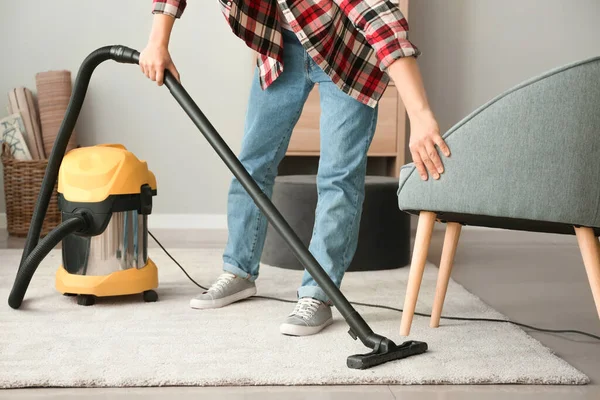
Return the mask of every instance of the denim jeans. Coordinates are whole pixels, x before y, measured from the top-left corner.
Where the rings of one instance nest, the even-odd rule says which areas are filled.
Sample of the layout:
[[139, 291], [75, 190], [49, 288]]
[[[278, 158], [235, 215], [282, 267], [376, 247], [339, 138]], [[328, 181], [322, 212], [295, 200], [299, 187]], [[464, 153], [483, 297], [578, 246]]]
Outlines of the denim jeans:
[[[266, 90], [262, 91], [256, 74], [252, 84], [245, 123], [245, 128], [239, 159], [266, 195], [271, 198], [278, 166], [286, 152], [292, 132], [300, 116], [305, 102], [314, 85], [318, 84], [321, 110], [320, 125], [320, 155], [317, 176], [318, 201], [315, 213], [315, 225], [308, 249], [338, 287], [355, 253], [364, 194], [367, 154], [377, 124], [377, 107], [373, 108], [363, 104], [341, 91], [310, 57], [292, 32], [284, 30], [284, 71]], [[224, 270], [246, 279], [253, 281], [259, 276], [259, 263], [264, 245], [268, 222], [237, 179], [233, 178], [230, 185], [227, 210], [228, 228], [228, 240], [223, 256]], [[302, 281], [297, 293], [298, 297], [311, 297], [329, 303], [329, 298], [305, 270]]]

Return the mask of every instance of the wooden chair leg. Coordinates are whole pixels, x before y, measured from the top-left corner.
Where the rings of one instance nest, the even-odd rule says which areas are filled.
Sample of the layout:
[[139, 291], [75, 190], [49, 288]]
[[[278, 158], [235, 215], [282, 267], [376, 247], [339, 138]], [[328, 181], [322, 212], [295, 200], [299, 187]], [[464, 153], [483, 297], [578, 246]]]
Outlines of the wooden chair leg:
[[405, 336], [409, 335], [416, 305], [423, 274], [427, 259], [427, 255], [429, 247], [436, 217], [436, 213], [425, 211], [421, 211], [419, 217], [412, 257], [407, 288], [400, 329], [400, 335]]
[[439, 269], [435, 296], [430, 323], [430, 327], [434, 328], [438, 327], [448, 286], [454, 259], [461, 231], [462, 225], [458, 223], [448, 223], [446, 229], [440, 265]]
[[600, 317], [600, 246], [592, 228], [580, 227], [575, 229], [576, 235], [589, 281], [595, 303], [599, 317]]

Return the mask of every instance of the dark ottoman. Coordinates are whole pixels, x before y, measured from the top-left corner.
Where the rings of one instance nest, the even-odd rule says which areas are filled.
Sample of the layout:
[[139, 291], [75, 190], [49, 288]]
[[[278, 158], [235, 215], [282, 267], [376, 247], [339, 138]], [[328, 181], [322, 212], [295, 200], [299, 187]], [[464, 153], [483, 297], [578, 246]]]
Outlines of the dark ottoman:
[[[398, 178], [383, 176], [366, 176], [365, 197], [361, 219], [357, 249], [348, 271], [362, 271], [392, 269], [406, 266], [410, 261], [410, 216], [399, 209], [397, 200]], [[309, 245], [314, 223], [317, 200], [316, 175], [288, 175], [276, 177], [273, 193], [272, 201], [305, 245]], [[304, 268], [274, 228], [269, 224], [261, 262], [270, 265], [282, 268], [300, 270]]]

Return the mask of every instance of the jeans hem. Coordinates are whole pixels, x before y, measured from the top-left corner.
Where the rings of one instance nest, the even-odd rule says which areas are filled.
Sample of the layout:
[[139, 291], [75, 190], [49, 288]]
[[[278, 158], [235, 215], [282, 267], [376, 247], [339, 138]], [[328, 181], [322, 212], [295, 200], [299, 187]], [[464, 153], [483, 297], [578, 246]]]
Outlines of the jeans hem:
[[332, 304], [331, 303], [325, 292], [321, 288], [317, 286], [301, 286], [298, 290], [297, 294], [299, 299], [303, 297], [310, 297], [321, 301], [328, 304]]
[[257, 275], [253, 275], [249, 273], [234, 265], [228, 263], [224, 263], [223, 265], [223, 269], [224, 271], [229, 272], [243, 279], [245, 279], [251, 282], [254, 282], [258, 277]]

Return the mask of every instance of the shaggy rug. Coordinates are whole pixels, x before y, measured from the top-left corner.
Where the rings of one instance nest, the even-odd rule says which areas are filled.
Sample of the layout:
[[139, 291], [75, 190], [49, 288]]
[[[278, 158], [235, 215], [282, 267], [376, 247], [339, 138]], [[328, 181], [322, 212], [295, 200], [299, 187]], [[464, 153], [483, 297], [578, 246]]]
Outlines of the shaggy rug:
[[[347, 333], [348, 328], [340, 314], [334, 309], [335, 322], [320, 334], [307, 337], [289, 337], [279, 334], [279, 325], [295, 304], [254, 298], [217, 310], [194, 310], [189, 307], [189, 300], [199, 291], [160, 249], [151, 249], [150, 255], [159, 268], [159, 302], [143, 303], [141, 295], [99, 299], [93, 307], [77, 306], [75, 298], [62, 296], [54, 290], [54, 274], [61, 260], [59, 251], [55, 250], [44, 260], [33, 278], [22, 307], [18, 310], [11, 309], [6, 302], [21, 255], [21, 250], [0, 250], [0, 298], [4, 299], [0, 311], [0, 387], [103, 387], [191, 385], [436, 384], [586, 384], [589, 379], [519, 328], [507, 323], [474, 322], [443, 320], [439, 329], [428, 328], [429, 319], [415, 316], [411, 337], [399, 337], [400, 313], [391, 310], [355, 306], [374, 331], [398, 343], [412, 339], [428, 342], [428, 353], [364, 370], [353, 370], [345, 367], [348, 355], [369, 352], [360, 341], [353, 341]], [[409, 268], [387, 271], [346, 273], [341, 289], [351, 301], [402, 307]], [[184, 250], [178, 249], [171, 252], [200, 284], [208, 285], [220, 273], [221, 253], [220, 249]], [[503, 315], [488, 306], [455, 282], [451, 280], [443, 315], [506, 319]], [[257, 284], [259, 295], [280, 297], [293, 300], [303, 272], [263, 266]], [[430, 312], [438, 269], [428, 264], [424, 275], [417, 311]]]

